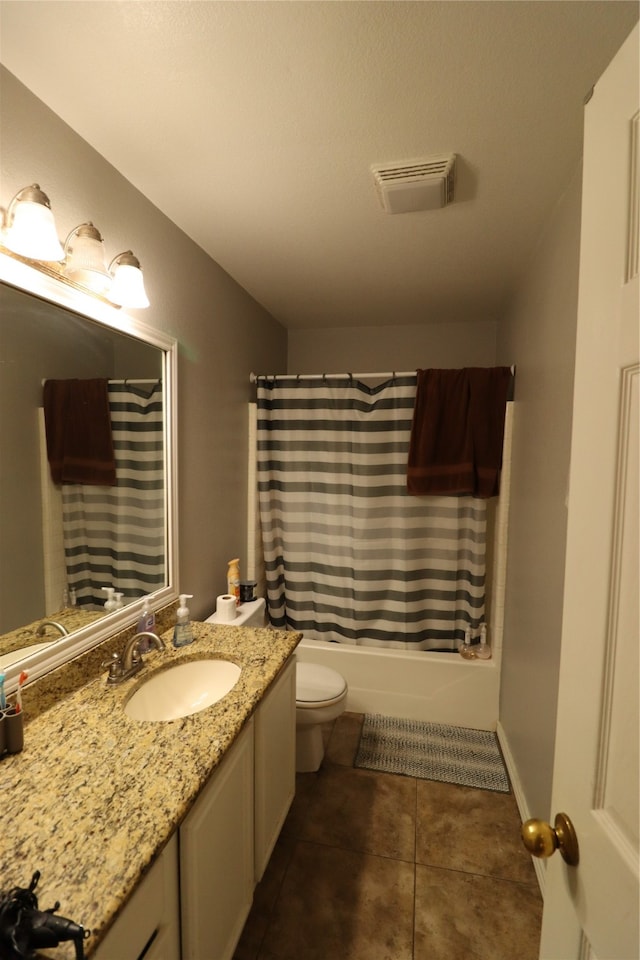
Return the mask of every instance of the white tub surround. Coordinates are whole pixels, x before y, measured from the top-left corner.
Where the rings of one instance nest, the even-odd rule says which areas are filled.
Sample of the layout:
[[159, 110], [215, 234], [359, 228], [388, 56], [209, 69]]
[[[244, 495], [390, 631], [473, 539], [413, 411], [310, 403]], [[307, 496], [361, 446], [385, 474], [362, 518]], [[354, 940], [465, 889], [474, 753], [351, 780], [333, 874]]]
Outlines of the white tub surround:
[[346, 709], [353, 712], [380, 713], [384, 715], [493, 731], [497, 728], [500, 672], [497, 660], [465, 660], [457, 654], [393, 651], [305, 639], [295, 648], [298, 662], [312, 662], [332, 668], [344, 677], [348, 686]]

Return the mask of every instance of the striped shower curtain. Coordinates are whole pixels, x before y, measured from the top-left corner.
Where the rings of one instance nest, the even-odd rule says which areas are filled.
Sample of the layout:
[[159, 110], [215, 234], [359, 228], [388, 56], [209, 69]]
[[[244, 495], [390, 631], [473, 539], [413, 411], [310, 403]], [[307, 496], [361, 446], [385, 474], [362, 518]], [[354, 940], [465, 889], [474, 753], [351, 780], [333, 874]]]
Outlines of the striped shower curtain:
[[409, 496], [406, 491], [407, 460], [416, 387], [416, 376], [396, 377], [374, 388], [347, 377], [258, 379], [257, 452], [258, 486], [270, 619], [275, 626], [303, 631], [311, 638], [356, 644], [416, 650], [456, 650], [469, 626], [474, 638], [484, 617], [486, 502], [468, 497]]
[[116, 486], [91, 486], [83, 484], [62, 484], [63, 531], [68, 590], [74, 590], [77, 605], [90, 609], [102, 608], [107, 596], [102, 587], [111, 587], [122, 593], [125, 603], [158, 589], [166, 584], [163, 416], [162, 382], [146, 383], [110, 381], [108, 385], [109, 406], [116, 464]]

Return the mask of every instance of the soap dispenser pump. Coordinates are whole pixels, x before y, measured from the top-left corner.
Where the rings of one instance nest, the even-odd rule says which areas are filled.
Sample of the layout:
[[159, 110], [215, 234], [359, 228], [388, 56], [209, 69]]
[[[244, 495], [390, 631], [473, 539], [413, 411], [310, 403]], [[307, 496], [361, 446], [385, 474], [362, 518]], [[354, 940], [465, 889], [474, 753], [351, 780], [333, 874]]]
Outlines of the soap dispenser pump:
[[189, 617], [190, 613], [189, 609], [186, 605], [186, 601], [194, 596], [193, 595], [183, 594], [179, 598], [179, 606], [177, 612], [177, 621], [174, 629], [173, 646], [177, 648], [187, 645], [193, 642], [193, 632]]

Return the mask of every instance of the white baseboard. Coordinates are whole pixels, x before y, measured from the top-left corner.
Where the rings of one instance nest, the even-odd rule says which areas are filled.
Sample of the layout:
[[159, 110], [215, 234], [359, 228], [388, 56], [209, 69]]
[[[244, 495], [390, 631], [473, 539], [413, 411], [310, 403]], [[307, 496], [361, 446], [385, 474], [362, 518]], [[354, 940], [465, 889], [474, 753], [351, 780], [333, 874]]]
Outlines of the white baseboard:
[[[496, 733], [503, 755], [520, 815], [523, 823], [532, 816], [529, 810], [515, 764], [504, 729], [498, 720]], [[546, 863], [536, 857], [532, 857], [533, 864], [541, 893], [544, 901], [546, 874]]]

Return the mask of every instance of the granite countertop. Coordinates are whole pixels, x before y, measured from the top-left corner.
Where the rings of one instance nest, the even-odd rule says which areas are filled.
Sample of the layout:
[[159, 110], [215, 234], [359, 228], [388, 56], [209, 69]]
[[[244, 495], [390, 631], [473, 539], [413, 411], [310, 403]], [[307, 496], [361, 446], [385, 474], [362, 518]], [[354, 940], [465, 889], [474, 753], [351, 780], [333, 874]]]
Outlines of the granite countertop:
[[[161, 634], [167, 646], [166, 651], [149, 651], [141, 673], [120, 685], [106, 685], [106, 672], [60, 697], [59, 701], [29, 717], [29, 686], [23, 695], [26, 719], [24, 752], [0, 760], [0, 782], [5, 800], [0, 818], [1, 851], [1, 890], [28, 885], [35, 870], [42, 872], [36, 893], [42, 910], [60, 901], [58, 913], [92, 930], [84, 948], [89, 956], [139, 882], [189, 810], [200, 791], [301, 639], [301, 634], [194, 622], [194, 644], [177, 650], [171, 646], [171, 629]], [[123, 709], [125, 701], [153, 672], [179, 662], [206, 657], [229, 659], [243, 669], [236, 686], [218, 703], [194, 715], [168, 722], [140, 722], [129, 719]], [[75, 957], [73, 945], [68, 942], [43, 953], [57, 960]]]

